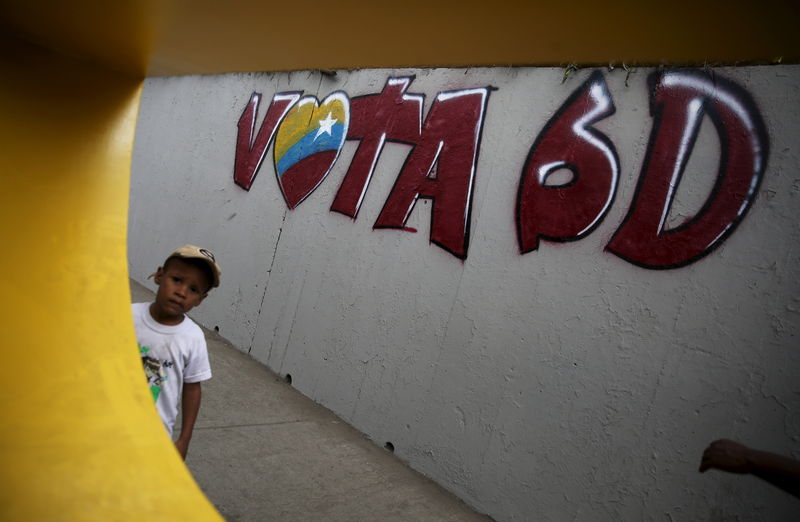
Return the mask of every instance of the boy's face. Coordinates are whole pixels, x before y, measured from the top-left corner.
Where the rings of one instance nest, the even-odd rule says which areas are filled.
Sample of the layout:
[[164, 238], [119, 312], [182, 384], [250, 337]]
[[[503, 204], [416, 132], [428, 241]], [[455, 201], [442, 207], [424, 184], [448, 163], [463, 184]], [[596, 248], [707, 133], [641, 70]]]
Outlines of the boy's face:
[[155, 276], [155, 282], [159, 286], [154, 304], [151, 308], [151, 313], [156, 320], [162, 324], [173, 325], [179, 324], [183, 320], [183, 316], [196, 306], [200, 304], [207, 295], [210, 284], [207, 274], [200, 268], [184, 261], [179, 258], [171, 258], [164, 268], [160, 266]]

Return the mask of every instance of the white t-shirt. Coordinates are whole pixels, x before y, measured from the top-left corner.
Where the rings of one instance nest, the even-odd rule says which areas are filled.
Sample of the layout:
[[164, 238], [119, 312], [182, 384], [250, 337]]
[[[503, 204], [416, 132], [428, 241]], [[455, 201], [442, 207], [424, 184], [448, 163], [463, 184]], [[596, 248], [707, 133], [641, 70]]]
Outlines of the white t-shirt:
[[138, 343], [146, 376], [159, 413], [171, 437], [178, 411], [184, 383], [193, 383], [211, 379], [211, 373], [204, 334], [198, 325], [186, 315], [180, 324], [173, 326], [162, 325], [154, 320], [149, 311], [150, 303], [134, 303], [132, 307], [133, 319]]

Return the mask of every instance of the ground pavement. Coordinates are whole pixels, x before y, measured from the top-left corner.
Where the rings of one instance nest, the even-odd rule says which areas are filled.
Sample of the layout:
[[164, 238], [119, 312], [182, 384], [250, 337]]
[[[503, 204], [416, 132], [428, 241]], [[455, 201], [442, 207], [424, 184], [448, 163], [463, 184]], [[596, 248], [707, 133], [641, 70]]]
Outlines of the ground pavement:
[[[490, 521], [433, 482], [408, 467], [388, 451], [376, 445], [331, 412], [301, 394], [264, 366], [234, 348], [215, 332], [204, 329], [207, 338], [213, 378], [203, 385], [202, 404], [186, 463], [199, 485], [224, 518], [233, 521]], [[153, 293], [131, 280], [133, 302], [152, 301]]]

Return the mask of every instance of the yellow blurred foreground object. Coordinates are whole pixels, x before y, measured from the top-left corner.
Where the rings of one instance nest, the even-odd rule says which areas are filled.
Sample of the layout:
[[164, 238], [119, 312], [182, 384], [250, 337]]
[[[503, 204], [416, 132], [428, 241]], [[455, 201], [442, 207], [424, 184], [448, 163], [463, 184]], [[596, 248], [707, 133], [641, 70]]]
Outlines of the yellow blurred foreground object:
[[158, 418], [143, 374], [131, 320], [126, 257], [126, 229], [130, 159], [142, 80], [125, 76], [36, 47], [6, 35], [0, 37], [0, 129], [4, 152], [0, 156], [0, 235], [3, 247], [0, 263], [4, 291], [0, 306], [3, 363], [0, 367], [0, 520], [219, 520], [219, 516], [191, 478]]
[[453, 66], [636, 62], [659, 64], [784, 60], [798, 61], [797, 7], [792, 2], [679, 3], [668, 8], [639, 2], [599, 3], [441, 2], [370, 3], [352, 2], [299, 4], [245, 0], [230, 2], [171, 0], [45, 2], [38, 0], [11, 0], [0, 4], [0, 245], [2, 356], [0, 381], [0, 520], [219, 520], [219, 516], [192, 480], [158, 419], [142, 370], [131, 321], [126, 260], [126, 229], [130, 159], [142, 76], [246, 71], [360, 67]]

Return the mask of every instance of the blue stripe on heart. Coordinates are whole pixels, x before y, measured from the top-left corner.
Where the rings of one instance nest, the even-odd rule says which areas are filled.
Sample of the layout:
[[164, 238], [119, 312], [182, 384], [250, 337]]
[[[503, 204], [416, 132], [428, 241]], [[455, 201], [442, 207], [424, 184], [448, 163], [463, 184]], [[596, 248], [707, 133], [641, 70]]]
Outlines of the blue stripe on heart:
[[318, 129], [314, 129], [309, 132], [283, 155], [278, 162], [277, 167], [277, 172], [278, 176], [282, 176], [289, 168], [298, 162], [316, 153], [331, 150], [338, 150], [344, 141], [344, 124], [337, 123], [332, 126], [331, 130], [331, 134], [324, 133], [315, 139]]

